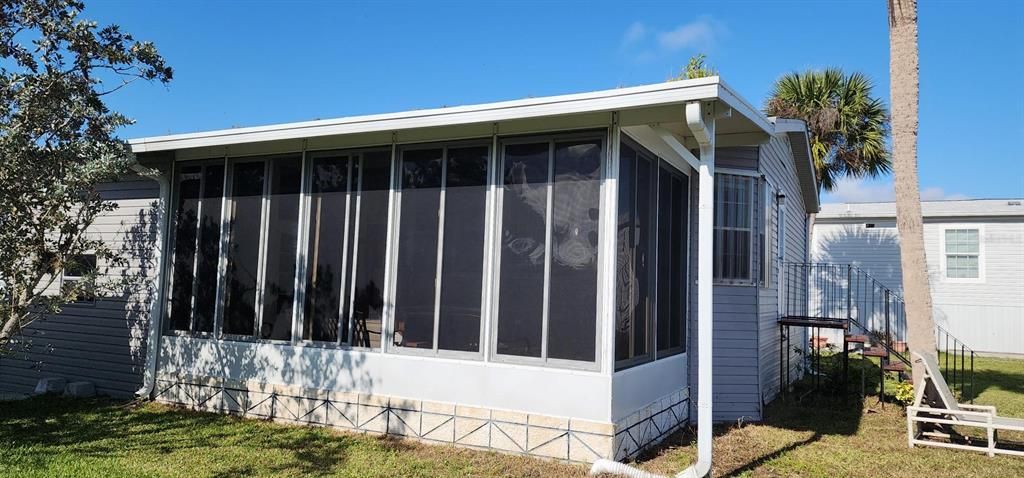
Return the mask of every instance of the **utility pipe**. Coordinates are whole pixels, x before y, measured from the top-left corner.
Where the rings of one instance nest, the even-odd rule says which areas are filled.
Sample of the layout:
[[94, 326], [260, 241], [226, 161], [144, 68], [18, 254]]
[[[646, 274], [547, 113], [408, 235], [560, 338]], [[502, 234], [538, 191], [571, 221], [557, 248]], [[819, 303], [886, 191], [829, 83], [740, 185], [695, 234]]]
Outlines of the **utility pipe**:
[[[698, 368], [697, 443], [698, 449], [697, 462], [677, 474], [675, 478], [702, 478], [710, 474], [712, 461], [712, 350], [712, 314], [713, 290], [712, 285], [714, 182], [714, 135], [715, 116], [712, 106], [694, 102], [686, 104], [685, 111], [686, 122], [700, 147], [698, 206], [698, 279], [697, 283], [698, 297]], [[594, 463], [590, 471], [590, 475], [613, 474], [636, 478], [655, 478], [660, 476], [611, 460], [601, 459]]]
[[153, 280], [153, 287], [154, 293], [150, 295], [149, 317], [147, 334], [146, 353], [146, 362], [142, 387], [135, 392], [136, 396], [143, 399], [150, 398], [155, 387], [155, 381], [161, 326], [161, 308], [164, 298], [164, 292], [165, 247], [167, 240], [167, 228], [170, 197], [170, 179], [158, 170], [140, 164], [136, 161], [129, 167], [140, 175], [157, 181], [159, 185], [160, 195], [157, 207], [158, 212], [157, 233], [158, 242], [154, 247], [157, 257], [157, 270]]

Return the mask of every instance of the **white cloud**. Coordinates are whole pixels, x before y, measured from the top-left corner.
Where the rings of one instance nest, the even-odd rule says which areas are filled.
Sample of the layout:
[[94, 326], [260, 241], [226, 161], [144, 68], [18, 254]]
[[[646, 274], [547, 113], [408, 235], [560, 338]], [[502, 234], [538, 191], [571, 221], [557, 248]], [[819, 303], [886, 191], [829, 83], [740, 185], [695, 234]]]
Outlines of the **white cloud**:
[[876, 184], [867, 184], [864, 179], [843, 178], [836, 182], [835, 186], [832, 191], [823, 193], [823, 202], [837, 203], [876, 202], [884, 202], [894, 200], [894, 192], [892, 184], [889, 182]]
[[947, 194], [943, 188], [939, 187], [930, 187], [920, 190], [921, 199], [925, 201], [942, 200], [957, 200], [970, 199], [967, 195], [960, 193]]
[[647, 33], [647, 28], [642, 22], [636, 21], [629, 26], [623, 36], [621, 45], [624, 48], [639, 42], [645, 38]]
[[657, 36], [659, 45], [663, 50], [671, 52], [687, 48], [711, 48], [721, 32], [721, 27], [708, 16], [702, 16], [696, 20], [679, 26], [673, 30], [665, 32], [660, 32]]
[[620, 51], [633, 57], [636, 62], [649, 62], [663, 55], [686, 49], [691, 49], [695, 51], [705, 51], [714, 47], [718, 41], [727, 31], [723, 24], [706, 15], [667, 31], [657, 30], [639, 21], [634, 22], [628, 26], [623, 35], [620, 45]]
[[[869, 181], [862, 178], [843, 178], [838, 181], [832, 191], [823, 193], [822, 201], [828, 203], [886, 202], [890, 202], [896, 200], [892, 182], [888, 181], [883, 182]], [[967, 195], [960, 193], [947, 193], [942, 187], [926, 187], [921, 190], [921, 199], [925, 201], [970, 199]]]

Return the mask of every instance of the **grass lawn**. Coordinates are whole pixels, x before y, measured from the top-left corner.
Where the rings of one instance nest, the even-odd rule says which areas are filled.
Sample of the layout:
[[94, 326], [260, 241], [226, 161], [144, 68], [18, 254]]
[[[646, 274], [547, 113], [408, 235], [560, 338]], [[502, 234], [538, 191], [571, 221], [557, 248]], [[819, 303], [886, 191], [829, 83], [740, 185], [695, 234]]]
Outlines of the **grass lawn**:
[[[135, 405], [98, 400], [92, 401], [36, 398], [17, 402], [0, 402], [0, 475], [21, 477], [50, 476], [330, 476], [584, 476], [587, 468], [535, 459], [297, 426], [289, 426], [220, 415], [183, 411], [155, 404]], [[721, 476], [864, 476], [935, 477], [943, 476], [1024, 477], [1024, 459], [936, 449], [907, 449], [905, 420], [898, 406], [888, 404], [883, 411], [872, 396], [865, 400], [826, 398], [799, 403], [777, 401], [768, 407], [765, 423], [727, 426], [716, 428], [714, 474]], [[976, 363], [976, 403], [996, 405], [1002, 415], [1024, 417], [1024, 360], [982, 358]], [[642, 469], [667, 474], [675, 473], [690, 463], [697, 451], [689, 434], [679, 433], [654, 454], [637, 463]]]

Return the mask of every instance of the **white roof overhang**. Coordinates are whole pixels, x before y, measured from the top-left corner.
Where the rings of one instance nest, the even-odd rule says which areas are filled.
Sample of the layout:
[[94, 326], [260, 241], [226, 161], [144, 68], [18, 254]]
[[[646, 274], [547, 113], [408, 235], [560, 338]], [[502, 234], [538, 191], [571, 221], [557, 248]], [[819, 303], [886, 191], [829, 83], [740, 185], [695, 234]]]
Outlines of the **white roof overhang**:
[[[755, 144], [763, 142], [775, 131], [776, 126], [717, 77], [704, 78], [584, 93], [498, 102], [493, 103], [311, 121], [132, 139], [129, 143], [135, 153], [179, 151], [179, 159], [209, 155], [244, 153], [246, 144], [260, 143], [273, 149], [293, 150], [296, 144], [305, 144], [311, 150], [339, 145], [365, 145], [488, 136], [496, 131], [502, 134], [537, 132], [546, 130], [603, 127], [611, 124], [613, 112], [618, 113], [619, 125], [655, 125], [677, 134], [686, 144], [689, 133], [685, 128], [683, 108], [686, 103], [697, 101], [714, 102], [716, 108], [731, 109], [732, 114], [716, 120], [716, 133], [720, 146], [736, 143]], [[276, 142], [280, 148], [271, 147]]]

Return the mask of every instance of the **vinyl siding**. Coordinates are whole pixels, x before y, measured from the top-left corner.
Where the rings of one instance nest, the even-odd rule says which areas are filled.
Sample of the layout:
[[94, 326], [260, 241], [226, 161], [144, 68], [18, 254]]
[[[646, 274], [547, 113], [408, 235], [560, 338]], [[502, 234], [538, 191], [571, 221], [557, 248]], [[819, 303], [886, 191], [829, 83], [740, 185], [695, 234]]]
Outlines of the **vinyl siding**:
[[60, 314], [47, 317], [27, 327], [23, 337], [32, 346], [16, 349], [12, 354], [0, 358], [0, 389], [22, 393], [31, 392], [40, 377], [63, 377], [69, 381], [84, 380], [94, 382], [98, 393], [121, 397], [129, 397], [141, 386], [145, 355], [145, 341], [153, 276], [157, 269], [157, 246], [159, 185], [154, 181], [133, 177], [114, 183], [104, 184], [99, 188], [103, 197], [116, 202], [119, 208], [99, 217], [88, 232], [97, 235], [115, 251], [120, 251], [129, 262], [126, 268], [106, 268], [102, 262], [97, 266], [109, 277], [130, 279], [139, 285], [132, 288], [132, 293], [117, 297], [98, 298], [95, 304], [70, 304], [63, 307]]
[[[762, 419], [758, 383], [758, 352], [757, 303], [756, 288], [751, 286], [714, 285], [713, 292], [713, 419], [717, 422], [734, 421], [739, 419], [758, 421]], [[757, 147], [752, 147], [716, 149], [716, 167], [757, 170]], [[696, 287], [692, 287], [691, 308], [688, 342], [691, 395], [696, 398], [698, 361]], [[691, 183], [691, 226], [693, 231], [697, 231], [697, 200], [698, 178], [694, 173]], [[695, 233], [691, 242], [691, 277], [697, 278], [697, 242]], [[691, 400], [691, 416], [696, 416], [696, 400]]]
[[[772, 249], [772, 269], [768, 287], [758, 287], [758, 324], [761, 391], [760, 398], [765, 404], [778, 395], [780, 388], [780, 329], [777, 322], [780, 315], [779, 304], [779, 261], [802, 262], [807, 258], [807, 215], [793, 157], [787, 136], [779, 135], [760, 147], [759, 169], [771, 186], [785, 194], [785, 224], [783, 229], [785, 244], [784, 258], [778, 258], [778, 231], [779, 205], [772, 205], [773, 225], [765, 234], [770, 234]], [[798, 328], [791, 328], [792, 338], [790, 342], [790, 380], [797, 378], [801, 357], [792, 347], [803, 347], [803, 330]]]
[[[957, 217], [948, 219], [925, 218], [924, 237], [935, 322], [977, 351], [984, 352], [1024, 354], [1024, 217], [984, 218]], [[814, 260], [856, 264], [897, 292], [902, 293], [899, 239], [893, 218], [871, 219], [835, 218], [815, 224]], [[942, 238], [944, 229], [952, 227], [980, 228], [984, 279], [976, 282], [957, 282], [946, 279], [943, 274]], [[875, 224], [876, 228], [865, 228], [866, 223]]]

